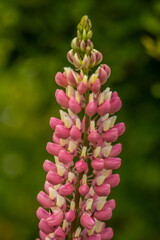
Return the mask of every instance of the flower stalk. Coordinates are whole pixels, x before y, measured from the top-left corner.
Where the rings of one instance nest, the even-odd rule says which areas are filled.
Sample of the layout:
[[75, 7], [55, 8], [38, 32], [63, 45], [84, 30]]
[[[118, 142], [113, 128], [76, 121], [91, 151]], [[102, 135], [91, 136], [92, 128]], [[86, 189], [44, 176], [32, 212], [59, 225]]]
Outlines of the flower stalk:
[[[119, 136], [123, 134], [125, 130], [124, 123], [115, 124], [116, 118], [115, 113], [120, 110], [122, 104], [117, 92], [113, 92], [108, 88], [101, 93], [101, 86], [106, 83], [110, 75], [110, 68], [105, 64], [100, 64], [103, 58], [101, 53], [95, 49], [91, 40], [92, 34], [92, 27], [91, 22], [88, 16], [83, 16], [77, 27], [77, 36], [71, 42], [71, 50], [67, 53], [67, 57], [70, 63], [74, 66], [75, 70], [71, 68], [64, 68], [64, 73], [58, 72], [55, 77], [56, 83], [66, 90], [57, 89], [55, 95], [57, 101], [64, 111], [60, 110], [60, 119], [52, 117], [50, 120], [50, 126], [54, 130], [53, 137], [53, 142], [48, 143], [46, 149], [48, 153], [54, 156], [54, 162], [45, 159], [43, 166], [44, 170], [47, 172], [46, 181], [44, 186], [45, 192], [42, 191], [38, 194], [37, 199], [43, 208], [39, 207], [37, 211], [37, 216], [39, 220], [40, 240], [62, 240], [67, 238], [69, 240], [81, 240], [85, 239], [92, 240], [110, 240], [113, 236], [113, 230], [109, 227], [105, 227], [105, 221], [109, 220], [115, 207], [115, 201], [112, 199], [108, 200], [111, 189], [119, 184], [120, 179], [118, 174], [113, 174], [114, 170], [119, 168], [121, 164], [121, 159], [117, 157], [121, 151], [121, 144], [118, 143], [112, 146], [112, 143], [116, 142]], [[82, 120], [79, 114], [81, 111], [85, 114]], [[91, 74], [92, 69], [97, 66], [97, 70]], [[44, 210], [45, 207], [48, 211]]]

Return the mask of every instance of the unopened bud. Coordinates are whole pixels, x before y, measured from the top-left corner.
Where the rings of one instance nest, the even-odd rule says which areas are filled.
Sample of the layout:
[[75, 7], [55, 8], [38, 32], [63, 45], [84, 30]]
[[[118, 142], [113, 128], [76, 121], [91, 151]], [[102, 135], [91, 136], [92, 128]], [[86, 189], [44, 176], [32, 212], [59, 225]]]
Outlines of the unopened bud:
[[87, 69], [89, 65], [89, 56], [87, 56], [86, 53], [83, 59], [82, 64], [83, 68]]
[[80, 68], [81, 66], [81, 62], [80, 58], [77, 53], [75, 53], [73, 59], [73, 64], [74, 64], [76, 68]]
[[76, 36], [71, 42], [71, 48], [74, 50], [78, 50], [79, 49], [78, 44], [78, 38]]
[[83, 53], [85, 50], [85, 41], [83, 39], [80, 44], [80, 48]]
[[73, 64], [73, 62], [74, 52], [72, 48], [71, 50], [67, 52], [67, 58], [70, 63]]

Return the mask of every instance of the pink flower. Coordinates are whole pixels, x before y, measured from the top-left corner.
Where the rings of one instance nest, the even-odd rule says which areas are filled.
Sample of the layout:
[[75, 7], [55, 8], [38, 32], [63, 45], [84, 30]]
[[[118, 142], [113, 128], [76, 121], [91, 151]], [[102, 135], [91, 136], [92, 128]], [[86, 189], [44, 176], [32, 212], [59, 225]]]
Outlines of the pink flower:
[[71, 208], [69, 211], [65, 213], [65, 218], [69, 223], [73, 221], [74, 221], [75, 217], [75, 213]]
[[42, 191], [41, 190], [37, 196], [37, 199], [40, 204], [45, 208], [49, 208], [53, 206], [54, 204], [52, 200], [50, 200], [49, 196], [45, 193]]
[[80, 139], [82, 134], [80, 130], [74, 125], [74, 127], [73, 125], [70, 131], [70, 135], [72, 139], [76, 141], [76, 140]]
[[72, 96], [69, 101], [69, 107], [72, 112], [76, 114], [78, 114], [81, 110], [81, 106], [80, 105], [73, 96]]
[[61, 150], [58, 155], [58, 160], [63, 163], [66, 164], [70, 163], [71, 161], [72, 163], [73, 158], [72, 154], [68, 152], [65, 150]]
[[64, 149], [63, 148], [63, 147], [57, 144], [56, 144], [49, 142], [46, 147], [47, 152], [53, 155], [58, 156], [59, 152]]
[[39, 223], [39, 229], [45, 234], [47, 234], [52, 233], [53, 229], [52, 227], [48, 225], [46, 220], [45, 219], [41, 219]]
[[55, 210], [51, 215], [48, 219], [47, 217], [47, 221], [46, 219], [48, 225], [51, 227], [54, 227], [60, 225], [63, 220], [63, 214], [62, 210], [58, 209], [60, 210]]
[[70, 135], [70, 133], [69, 128], [68, 130], [65, 126], [61, 125], [57, 125], [55, 129], [55, 133], [58, 138], [62, 138], [65, 139], [69, 137]]
[[96, 113], [97, 109], [97, 105], [95, 101], [94, 100], [90, 102], [89, 102], [87, 106], [86, 107], [85, 111], [88, 116], [92, 116]]
[[55, 230], [54, 234], [54, 238], [57, 240], [64, 240], [65, 239], [65, 235], [66, 235], [62, 228], [60, 226]]
[[50, 121], [49, 123], [52, 129], [55, 130], [56, 126], [59, 125], [63, 125], [62, 121], [61, 120], [54, 117], [52, 117], [51, 116]]
[[110, 101], [108, 100], [104, 101], [97, 109], [97, 112], [100, 116], [104, 116], [107, 112], [108, 114], [110, 110]]
[[100, 81], [97, 77], [97, 80], [95, 81], [91, 87], [91, 91], [95, 93], [98, 93], [100, 91], [101, 85]]
[[87, 85], [82, 81], [81, 80], [80, 84], [79, 84], [77, 89], [80, 94], [84, 94], [85, 93], [87, 89]]
[[88, 170], [88, 166], [86, 162], [82, 159], [78, 161], [77, 161], [75, 165], [75, 167], [78, 173], [81, 173], [87, 170]]
[[[40, 191], [37, 197], [37, 201], [43, 206], [38, 208], [36, 214], [39, 221], [39, 235], [41, 240], [51, 239], [60, 240], [68, 239], [69, 240], [110, 240], [113, 236], [113, 230], [109, 227], [105, 228], [105, 221], [107, 221], [112, 217], [112, 213], [115, 208], [115, 199], [108, 200], [107, 198], [111, 193], [111, 189], [119, 185], [120, 179], [119, 174], [113, 172], [121, 166], [121, 158], [118, 157], [122, 150], [122, 147], [120, 143], [113, 144], [125, 131], [125, 126], [123, 122], [115, 124], [117, 117], [113, 114], [120, 110], [122, 103], [116, 91], [112, 93], [108, 86], [103, 92], [100, 87], [106, 83], [110, 75], [111, 71], [108, 65], [104, 64], [99, 65], [103, 58], [102, 54], [94, 48], [91, 40], [92, 34], [91, 23], [88, 17], [84, 16], [79, 23], [77, 31], [77, 37], [72, 40], [71, 45], [72, 49], [67, 53], [67, 57], [70, 63], [74, 65], [74, 70], [69, 67], [64, 69], [64, 73], [58, 72], [55, 77], [55, 82], [65, 90], [57, 89], [55, 95], [57, 102], [66, 111], [60, 110], [60, 119], [53, 117], [50, 118], [50, 126], [53, 130], [52, 142], [48, 142], [46, 148], [47, 152], [51, 155], [52, 160], [45, 160], [43, 166], [46, 176], [44, 187], [45, 192]], [[89, 71], [97, 66], [96, 71], [89, 74]]]
[[47, 219], [49, 217], [49, 213], [45, 210], [43, 208], [39, 207], [36, 213], [37, 216], [39, 220], [43, 219]]
[[102, 231], [101, 235], [101, 239], [104, 240], [109, 240], [113, 238], [113, 232], [112, 228], [108, 228], [110, 227], [106, 228]]
[[89, 186], [86, 184], [84, 184], [79, 187], [79, 191], [82, 196], [85, 196], [89, 191]]
[[59, 194], [62, 196], [66, 196], [70, 195], [73, 191], [74, 189], [72, 184], [68, 183], [67, 183], [63, 185], [59, 188]]
[[88, 214], [87, 213], [83, 213], [83, 214], [80, 219], [81, 225], [88, 230], [91, 230], [95, 224], [95, 220]]
[[107, 157], [109, 158], [104, 159], [104, 168], [109, 170], [110, 169], [118, 169], [121, 165], [121, 159], [119, 158]]
[[58, 85], [62, 87], [67, 87], [68, 83], [66, 77], [60, 72], [58, 72], [55, 77], [55, 80]]
[[110, 184], [106, 184], [104, 183], [99, 186], [95, 186], [94, 189], [95, 193], [99, 196], [108, 196], [110, 193]]

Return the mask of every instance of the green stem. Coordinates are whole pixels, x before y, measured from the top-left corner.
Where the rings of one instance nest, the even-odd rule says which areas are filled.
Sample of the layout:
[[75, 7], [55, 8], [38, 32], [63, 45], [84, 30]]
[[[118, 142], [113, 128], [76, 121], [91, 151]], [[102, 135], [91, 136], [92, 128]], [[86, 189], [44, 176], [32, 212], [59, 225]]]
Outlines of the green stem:
[[[72, 240], [73, 238], [73, 234], [76, 230], [77, 229], [77, 225], [79, 213], [79, 206], [80, 198], [80, 194], [78, 189], [79, 189], [81, 178], [82, 180], [83, 173], [83, 172], [79, 174], [77, 178], [76, 188], [75, 195], [75, 214], [76, 216], [74, 221], [72, 222], [70, 232], [68, 238], [68, 240]], [[84, 146], [88, 147], [88, 131], [90, 119], [88, 115], [86, 113], [85, 116], [85, 125], [84, 142]], [[89, 101], [89, 92], [90, 92], [88, 88], [85, 95], [85, 105], [86, 107]]]

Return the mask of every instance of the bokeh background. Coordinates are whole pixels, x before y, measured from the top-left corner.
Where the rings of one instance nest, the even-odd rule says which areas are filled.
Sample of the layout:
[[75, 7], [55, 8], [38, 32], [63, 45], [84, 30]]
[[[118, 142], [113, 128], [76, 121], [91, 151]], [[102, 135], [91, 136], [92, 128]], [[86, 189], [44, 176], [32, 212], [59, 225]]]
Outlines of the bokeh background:
[[107, 63], [112, 68], [112, 74], [106, 86], [110, 86], [112, 90], [117, 90], [123, 102], [123, 108], [118, 114], [118, 121], [126, 122], [126, 133], [120, 139], [123, 145], [122, 164], [120, 169], [121, 183], [110, 195], [116, 199], [117, 207], [114, 212], [112, 220], [108, 221], [108, 225], [113, 227], [115, 233], [114, 240], [159, 240], [160, 232], [159, 195], [160, 189], [160, 90], [160, 1], [156, 0], [148, 1], [144, 0], [138, 1], [132, 0], [96, 1], [92, 0], [70, 1], [61, 0], [57, 1], [49, 0], [0, 0], [0, 7], [0, 146], [0, 240], [32, 240], [38, 236], [38, 221], [35, 214], [38, 204], [36, 198], [37, 193], [42, 189], [45, 178], [45, 174], [42, 168], [43, 161], [49, 157], [45, 149], [47, 141], [51, 141], [52, 133], [48, 123], [51, 116], [59, 116], [59, 107], [54, 98], [54, 93], [57, 87], [53, 78], [57, 71], [63, 71], [63, 66], [70, 66], [65, 56], [70, 47], [70, 41], [76, 34], [76, 27], [81, 17], [86, 13], [91, 18], [93, 27], [95, 48], [102, 52], [104, 57], [103, 63]]

